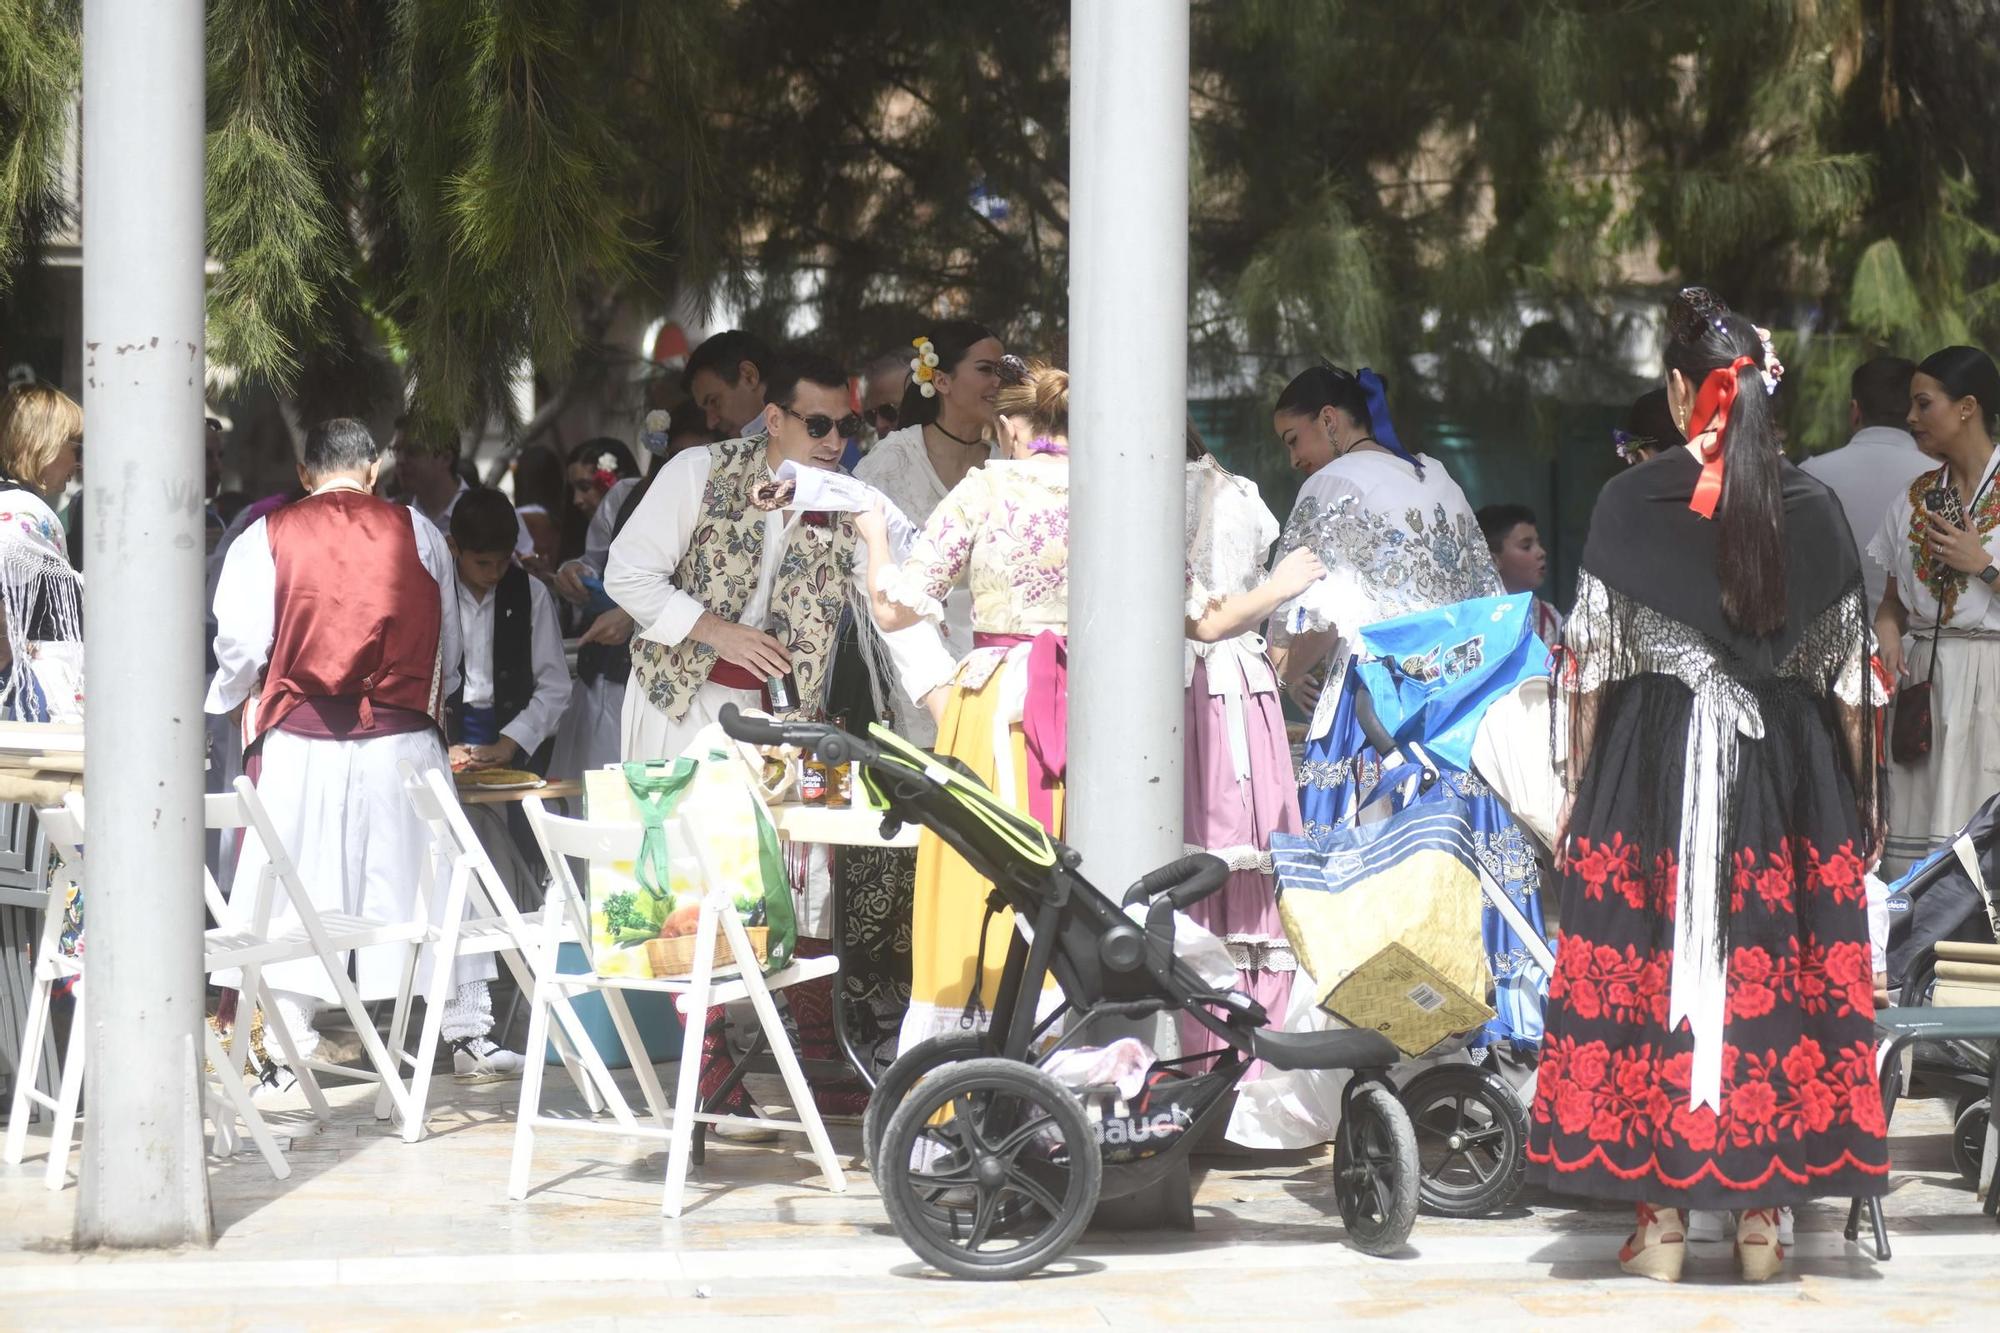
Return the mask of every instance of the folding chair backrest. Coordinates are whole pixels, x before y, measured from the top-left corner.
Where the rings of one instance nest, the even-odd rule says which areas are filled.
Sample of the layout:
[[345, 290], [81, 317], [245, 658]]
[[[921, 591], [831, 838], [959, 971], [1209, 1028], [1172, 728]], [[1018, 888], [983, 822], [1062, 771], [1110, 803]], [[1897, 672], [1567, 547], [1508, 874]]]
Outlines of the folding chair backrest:
[[420, 772], [407, 762], [401, 765], [408, 799], [430, 829], [434, 847], [456, 866], [464, 868], [478, 884], [491, 911], [480, 910], [477, 915], [497, 914], [518, 930], [526, 928], [505, 881], [468, 820], [454, 788], [442, 770], [430, 767]]
[[[552, 877], [551, 892], [561, 897], [563, 910], [568, 913], [581, 941], [590, 941], [588, 897], [578, 884], [571, 869], [572, 859], [584, 862], [586, 868], [593, 862], [630, 861], [643, 833], [642, 825], [632, 821], [591, 821], [568, 818], [550, 812], [538, 796], [529, 796], [523, 803], [528, 825]], [[545, 906], [546, 919], [553, 924], [556, 915]]]
[[285, 900], [302, 920], [310, 923], [308, 932], [317, 935], [323, 928], [322, 915], [315, 907], [298, 869], [255, 788], [247, 776], [238, 776], [233, 783], [236, 809], [245, 820], [246, 837], [255, 836], [265, 852], [265, 875], [281, 887]]

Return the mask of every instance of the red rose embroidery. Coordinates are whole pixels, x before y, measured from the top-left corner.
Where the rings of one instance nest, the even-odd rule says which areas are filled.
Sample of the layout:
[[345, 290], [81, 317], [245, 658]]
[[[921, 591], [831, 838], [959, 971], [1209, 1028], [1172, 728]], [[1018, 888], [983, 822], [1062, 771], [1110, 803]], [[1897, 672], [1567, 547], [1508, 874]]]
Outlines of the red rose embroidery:
[[1616, 1142], [1622, 1139], [1624, 1134], [1623, 1123], [1620, 1117], [1609, 1109], [1601, 1109], [1594, 1115], [1589, 1128], [1590, 1139], [1601, 1142]]
[[1619, 1055], [1617, 1062], [1615, 1081], [1618, 1092], [1626, 1098], [1641, 1099], [1651, 1088], [1651, 1073], [1650, 1062], [1645, 1056]]
[[1672, 1114], [1672, 1128], [1683, 1139], [1690, 1150], [1697, 1152], [1706, 1152], [1714, 1147], [1717, 1137], [1717, 1119], [1713, 1109], [1706, 1107], [1692, 1109], [1684, 1105], [1675, 1109]]
[[1569, 1075], [1572, 1082], [1581, 1087], [1595, 1089], [1604, 1085], [1608, 1070], [1609, 1054], [1604, 1041], [1593, 1041], [1574, 1050], [1569, 1065]]
[[1879, 1088], [1869, 1084], [1854, 1086], [1849, 1093], [1849, 1109], [1854, 1124], [1865, 1133], [1878, 1136], [1886, 1134], [1886, 1125]]
[[1579, 1017], [1586, 1020], [1596, 1020], [1602, 1012], [1601, 999], [1597, 983], [1588, 979], [1578, 979], [1568, 989], [1567, 998], [1570, 1009]]
[[1732, 970], [1742, 981], [1765, 982], [1770, 978], [1773, 969], [1769, 954], [1760, 946], [1736, 949], [1732, 962]]
[[1731, 989], [1728, 996], [1728, 1014], [1730, 1018], [1755, 1018], [1770, 1013], [1774, 1007], [1775, 1002], [1772, 990], [1761, 982], [1745, 982]]
[[1595, 1102], [1589, 1091], [1582, 1087], [1571, 1085], [1563, 1088], [1557, 1097], [1556, 1114], [1560, 1128], [1564, 1133], [1575, 1134], [1583, 1131], [1593, 1118]]
[[1761, 1081], [1751, 1081], [1737, 1085], [1730, 1095], [1729, 1102], [1730, 1113], [1739, 1121], [1754, 1125], [1768, 1124], [1776, 1110], [1777, 1100], [1775, 1093], [1769, 1084]]
[[1800, 1114], [1807, 1129], [1816, 1133], [1826, 1130], [1834, 1120], [1838, 1103], [1837, 1094], [1823, 1081], [1816, 1079], [1801, 1083], [1798, 1087]]
[[1797, 1086], [1815, 1082], [1826, 1065], [1825, 1055], [1816, 1041], [1809, 1037], [1802, 1037], [1784, 1058], [1782, 1065], [1786, 1078]]

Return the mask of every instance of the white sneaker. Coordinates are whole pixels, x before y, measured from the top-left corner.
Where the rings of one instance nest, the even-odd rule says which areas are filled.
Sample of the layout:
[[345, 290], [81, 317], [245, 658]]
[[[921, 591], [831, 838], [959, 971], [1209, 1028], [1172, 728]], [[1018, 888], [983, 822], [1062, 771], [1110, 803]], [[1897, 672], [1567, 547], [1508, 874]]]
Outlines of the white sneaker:
[[449, 1042], [453, 1052], [454, 1076], [457, 1082], [471, 1084], [495, 1082], [520, 1077], [525, 1065], [524, 1055], [498, 1046], [486, 1036]]
[[719, 1139], [736, 1144], [767, 1144], [777, 1141], [780, 1136], [779, 1131], [762, 1125], [738, 1120], [728, 1120], [709, 1126], [709, 1132]]
[[1717, 1242], [1725, 1240], [1734, 1227], [1734, 1213], [1718, 1210], [1690, 1210], [1687, 1215], [1686, 1239], [1695, 1242]]

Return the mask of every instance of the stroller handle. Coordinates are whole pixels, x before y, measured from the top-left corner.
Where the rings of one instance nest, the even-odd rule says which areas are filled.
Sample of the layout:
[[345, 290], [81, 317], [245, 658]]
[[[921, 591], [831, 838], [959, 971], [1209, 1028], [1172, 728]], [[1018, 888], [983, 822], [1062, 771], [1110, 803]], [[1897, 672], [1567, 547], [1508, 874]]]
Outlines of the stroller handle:
[[718, 714], [718, 721], [725, 734], [735, 740], [762, 746], [792, 746], [836, 767], [852, 762], [871, 763], [880, 756], [875, 745], [836, 726], [823, 723], [781, 722], [772, 719], [745, 715], [735, 704], [725, 704]]
[[1230, 871], [1227, 863], [1209, 853], [1196, 853], [1149, 872], [1127, 891], [1122, 901], [1126, 907], [1145, 902], [1165, 891], [1174, 910], [1182, 910], [1215, 892], [1227, 881]]

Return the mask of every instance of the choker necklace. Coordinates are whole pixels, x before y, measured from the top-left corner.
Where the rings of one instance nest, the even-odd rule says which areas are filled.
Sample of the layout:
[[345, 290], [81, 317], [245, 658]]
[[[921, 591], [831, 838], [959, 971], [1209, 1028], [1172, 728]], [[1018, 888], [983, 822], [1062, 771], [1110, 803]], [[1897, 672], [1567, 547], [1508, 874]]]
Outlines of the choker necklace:
[[1379, 446], [1379, 442], [1371, 435], [1364, 435], [1352, 441], [1338, 456], [1343, 458], [1350, 454], [1362, 443], [1373, 443]]
[[929, 424], [947, 438], [965, 447], [986, 447], [986, 443], [983, 438], [966, 439], [958, 436], [942, 426], [941, 421], [934, 421]]

